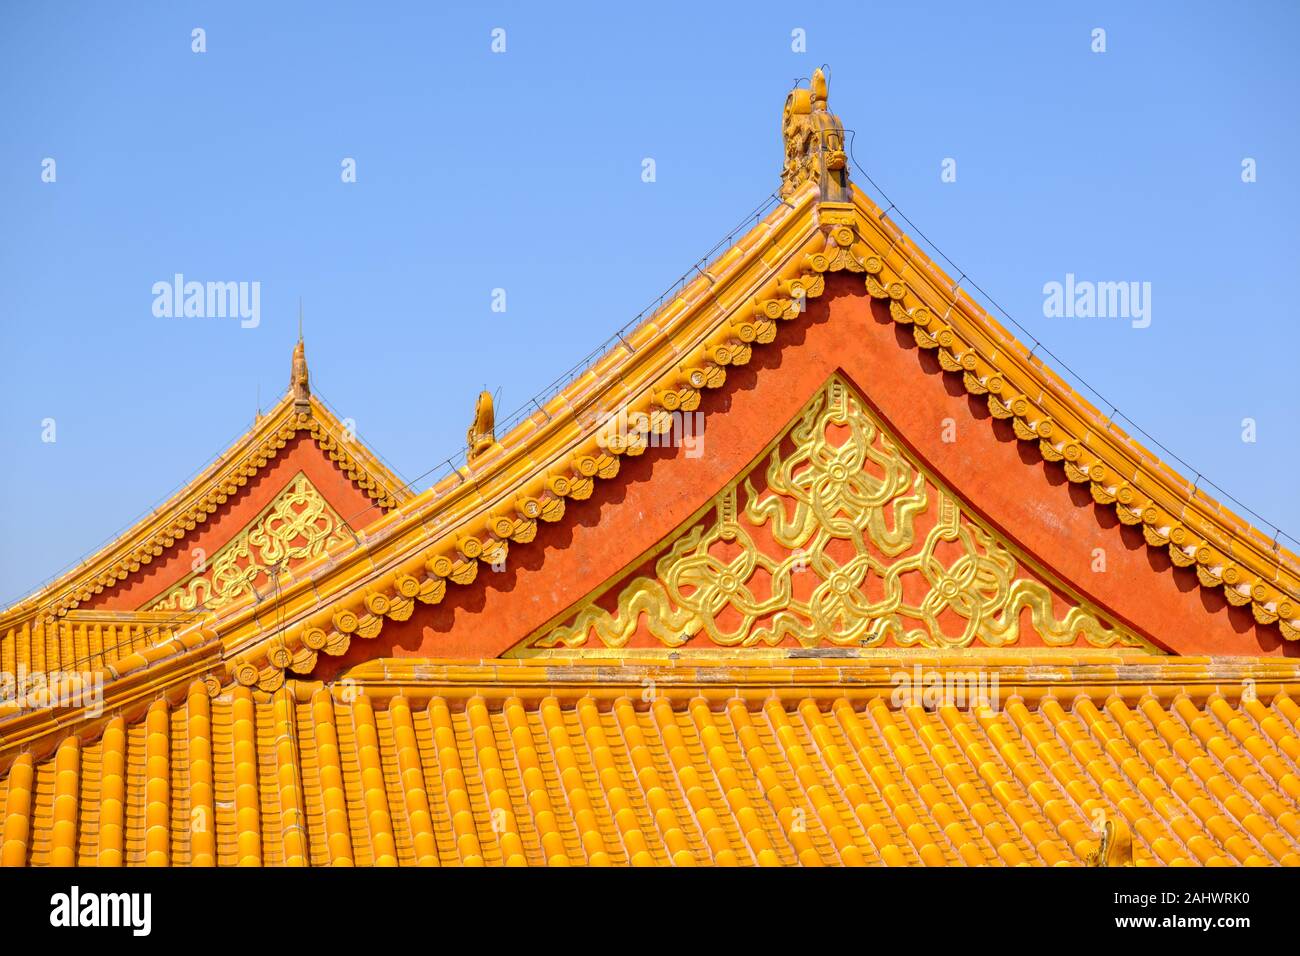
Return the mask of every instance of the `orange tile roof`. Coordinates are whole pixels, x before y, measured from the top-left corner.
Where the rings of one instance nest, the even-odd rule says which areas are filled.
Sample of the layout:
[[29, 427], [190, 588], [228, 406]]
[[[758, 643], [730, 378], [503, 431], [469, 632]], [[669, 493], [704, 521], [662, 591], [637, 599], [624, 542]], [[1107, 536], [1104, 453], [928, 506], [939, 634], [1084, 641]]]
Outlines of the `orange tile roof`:
[[[196, 680], [181, 699], [155, 701], [137, 716], [106, 715], [94, 735], [68, 736], [48, 755], [17, 754], [0, 783], [3, 865], [484, 865], [640, 865], [1081, 864], [1099, 844], [1093, 821], [1107, 818], [1132, 835], [1132, 862], [1147, 864], [1259, 865], [1300, 863], [1300, 665], [1290, 662], [1185, 658], [1164, 660], [1058, 655], [771, 659], [681, 666], [662, 661], [373, 661], [331, 687], [291, 681], [270, 697], [238, 685], [216, 694]], [[900, 674], [915, 667], [998, 678], [1000, 706], [994, 711], [891, 701]]]

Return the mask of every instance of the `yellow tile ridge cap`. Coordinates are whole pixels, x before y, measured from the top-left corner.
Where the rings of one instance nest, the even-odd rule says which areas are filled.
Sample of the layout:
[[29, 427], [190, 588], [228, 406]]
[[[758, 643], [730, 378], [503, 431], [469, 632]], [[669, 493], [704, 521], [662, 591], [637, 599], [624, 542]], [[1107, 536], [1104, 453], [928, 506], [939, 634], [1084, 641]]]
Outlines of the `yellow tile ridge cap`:
[[[682, 706], [699, 699], [715, 707], [737, 699], [754, 708], [774, 700], [793, 705], [805, 700], [860, 702], [894, 698], [900, 687], [975, 686], [991, 692], [1002, 705], [1019, 699], [1034, 707], [1044, 700], [1057, 700], [1068, 710], [1085, 698], [1101, 705], [1115, 697], [1133, 706], [1150, 697], [1165, 706], [1183, 696], [1200, 706], [1213, 699], [1270, 701], [1279, 694], [1300, 695], [1300, 661], [1272, 658], [1162, 658], [1128, 655], [1089, 660], [1049, 652], [1023, 658], [982, 656], [900, 655], [895, 658], [745, 661], [586, 660], [579, 656], [539, 660], [378, 659], [361, 663], [333, 681], [294, 680], [283, 686], [302, 703], [323, 689], [344, 703], [361, 694], [381, 705], [400, 695], [415, 704], [438, 698], [459, 703], [478, 697], [495, 709], [512, 697], [531, 702], [551, 697], [568, 702], [586, 698], [605, 703], [626, 699], [641, 709], [661, 698]], [[103, 685], [103, 697], [90, 705], [39, 708], [7, 715], [0, 709], [0, 773], [18, 753], [48, 754], [72, 732], [88, 744], [117, 716], [132, 725], [160, 698], [176, 704], [199, 684], [210, 699], [248, 690], [224, 682], [219, 642], [211, 638]], [[253, 687], [258, 700], [270, 700], [272, 695]]]
[[17, 708], [0, 707], [0, 775], [19, 753], [31, 753], [38, 758], [53, 751], [63, 739], [74, 733], [85, 743], [95, 741], [109, 722], [121, 716], [128, 725], [141, 718], [151, 704], [163, 698], [173, 704], [183, 699], [196, 681], [201, 682], [208, 696], [217, 697], [223, 690], [220, 643], [213, 634], [204, 639], [178, 644], [169, 654], [118, 673], [111, 668], [95, 669], [61, 682], [53, 689], [60, 704]]
[[[551, 697], [567, 704], [584, 699], [607, 703], [626, 699], [641, 710], [662, 699], [684, 706], [700, 699], [712, 706], [738, 700], [753, 708], [774, 700], [790, 706], [810, 699], [828, 704], [882, 700], [893, 706], [925, 706], [923, 695], [929, 690], [959, 689], [968, 694], [987, 694], [993, 711], [1018, 699], [1033, 708], [1050, 699], [1069, 710], [1085, 699], [1100, 706], [1115, 698], [1132, 706], [1150, 698], [1165, 706], [1182, 697], [1200, 706], [1213, 699], [1271, 701], [1275, 696], [1300, 694], [1300, 674], [1257, 675], [1164, 674], [1155, 679], [1112, 674], [1010, 672], [1000, 668], [960, 671], [929, 670], [920, 675], [923, 684], [900, 682], [891, 674], [860, 675], [833, 671], [819, 681], [802, 674], [743, 675], [715, 669], [693, 674], [619, 671], [607, 668], [586, 673], [552, 674], [547, 679], [528, 680], [483, 670], [458, 673], [340, 679], [323, 688], [344, 704], [362, 694], [375, 705], [401, 696], [413, 705], [438, 700], [461, 705], [475, 699], [497, 709], [513, 697], [532, 704]], [[323, 686], [317, 681], [300, 688], [293, 680], [286, 685], [301, 703]], [[900, 705], [896, 696], [910, 691], [916, 698]]]
[[1290, 683], [1300, 682], [1300, 661], [1267, 657], [1152, 657], [1148, 655], [1119, 655], [1091, 660], [1047, 652], [1023, 658], [931, 655], [847, 659], [837, 657], [791, 662], [776, 660], [683, 660], [551, 658], [542, 663], [537, 660], [497, 659], [470, 661], [451, 659], [383, 658], [360, 663], [331, 683], [335, 688], [419, 685], [458, 686], [487, 684], [519, 688], [573, 684], [618, 686], [623, 692], [648, 680], [670, 684], [784, 685], [841, 687], [885, 685], [928, 675], [996, 674], [1001, 682], [1067, 686], [1208, 684], [1241, 685], [1248, 680]]

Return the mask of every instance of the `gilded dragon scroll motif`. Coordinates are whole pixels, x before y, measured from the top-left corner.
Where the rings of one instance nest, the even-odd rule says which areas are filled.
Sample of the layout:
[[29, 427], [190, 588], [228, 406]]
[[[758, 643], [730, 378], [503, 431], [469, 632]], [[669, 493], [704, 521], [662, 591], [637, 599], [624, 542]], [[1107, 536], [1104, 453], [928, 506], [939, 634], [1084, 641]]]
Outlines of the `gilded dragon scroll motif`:
[[615, 610], [589, 598], [569, 621], [531, 643], [536, 648], [582, 646], [593, 639], [608, 647], [624, 647], [641, 627], [665, 646], [681, 646], [700, 634], [717, 647], [777, 645], [791, 638], [803, 646], [831, 645], [868, 647], [886, 644], [932, 648], [1003, 647], [1019, 643], [1026, 609], [1034, 633], [1047, 645], [1146, 646], [1131, 634], [1103, 623], [1095, 612], [1077, 603], [1058, 616], [1053, 591], [1025, 568], [1008, 547], [966, 514], [957, 499], [928, 477], [893, 440], [846, 381], [833, 377], [806, 407], [767, 458], [761, 491], [749, 476], [732, 483], [715, 498], [711, 515], [683, 532], [655, 562], [653, 576], [636, 576], [620, 589]]
[[304, 474], [299, 473], [258, 517], [185, 579], [146, 607], [151, 611], [170, 610], [190, 611], [196, 608], [217, 609], [269, 580], [275, 569], [316, 556], [347, 537], [343, 521]]

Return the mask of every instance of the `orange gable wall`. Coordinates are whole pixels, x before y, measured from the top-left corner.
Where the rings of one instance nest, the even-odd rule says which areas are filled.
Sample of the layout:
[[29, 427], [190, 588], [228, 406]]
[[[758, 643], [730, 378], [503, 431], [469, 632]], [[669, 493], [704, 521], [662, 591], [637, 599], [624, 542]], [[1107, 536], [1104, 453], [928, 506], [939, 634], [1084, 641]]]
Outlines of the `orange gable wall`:
[[299, 431], [272, 460], [201, 524], [148, 565], [80, 605], [83, 610], [137, 610], [192, 572], [193, 549], [201, 547], [209, 558], [248, 525], [301, 470], [334, 510], [357, 529], [379, 518], [381, 512], [359, 488], [319, 448], [309, 435]]
[[[355, 640], [343, 658], [322, 658], [315, 675], [326, 679], [359, 661], [385, 655], [484, 658], [498, 655], [553, 619], [666, 537], [758, 456], [835, 370], [845, 373], [909, 450], [1005, 537], [1124, 625], [1159, 645], [1183, 654], [1298, 654], [1300, 646], [1285, 642], [1275, 628], [1256, 624], [1248, 609], [1231, 607], [1218, 591], [1200, 588], [1193, 569], [1173, 568], [1166, 553], [1148, 547], [1139, 529], [1121, 524], [1112, 509], [1095, 504], [1085, 487], [1069, 483], [1060, 464], [1044, 462], [1036, 448], [1016, 439], [1008, 422], [992, 419], [984, 403], [967, 395], [955, 375], [941, 371], [933, 354], [916, 346], [908, 329], [892, 322], [885, 305], [866, 296], [860, 276], [829, 276], [827, 294], [811, 303], [806, 315], [779, 328], [775, 344], [755, 348], [750, 365], [727, 369], [727, 385], [701, 396], [706, 425], [703, 455], [688, 459], [680, 449], [650, 449], [638, 458], [624, 456], [619, 477], [598, 484], [591, 500], [572, 503], [559, 525], [540, 525], [536, 542], [511, 546], [506, 571], [496, 572], [481, 564], [478, 581], [467, 587], [451, 586], [441, 605], [422, 607], [406, 622], [389, 622], [375, 641]], [[945, 417], [956, 421], [958, 439], [949, 445], [940, 439]], [[1094, 548], [1105, 548], [1108, 571], [1096, 574], [1091, 568]]]

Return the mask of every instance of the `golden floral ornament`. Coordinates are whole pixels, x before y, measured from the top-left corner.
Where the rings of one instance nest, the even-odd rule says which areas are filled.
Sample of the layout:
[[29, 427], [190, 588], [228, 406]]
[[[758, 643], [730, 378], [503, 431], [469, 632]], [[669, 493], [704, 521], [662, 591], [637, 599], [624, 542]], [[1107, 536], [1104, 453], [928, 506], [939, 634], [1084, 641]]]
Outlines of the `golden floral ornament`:
[[349, 539], [342, 520], [303, 473], [298, 473], [290, 482], [250, 524], [212, 556], [206, 567], [196, 571], [149, 605], [150, 610], [190, 611], [199, 608], [215, 610], [269, 583], [278, 570], [320, 554], [329, 548]]
[[594, 639], [609, 647], [624, 647], [642, 628], [664, 645], [678, 648], [699, 634], [718, 647], [777, 645], [791, 638], [804, 647], [901, 645], [933, 648], [1006, 647], [1022, 641], [1022, 611], [1028, 610], [1033, 634], [1048, 646], [1147, 646], [1136, 637], [1107, 623], [1081, 602], [1057, 613], [1063, 600], [993, 535], [964, 513], [959, 502], [911, 461], [848, 383], [836, 377], [817, 393], [766, 458], [762, 491], [754, 485], [754, 473], [730, 485], [713, 500], [712, 520], [698, 522], [681, 534], [655, 563], [655, 577], [636, 576], [619, 590], [616, 610], [607, 610], [598, 596], [584, 602], [569, 622], [542, 635], [532, 647], [582, 647]]

